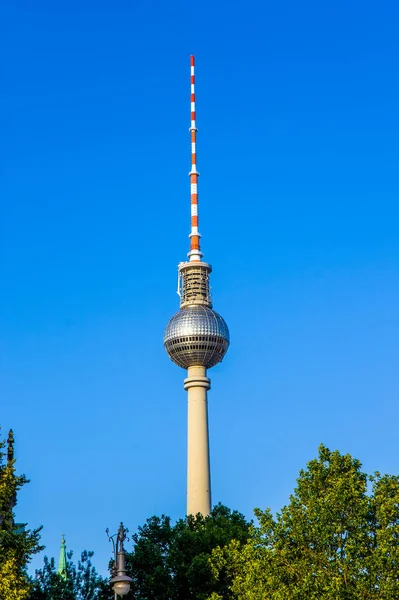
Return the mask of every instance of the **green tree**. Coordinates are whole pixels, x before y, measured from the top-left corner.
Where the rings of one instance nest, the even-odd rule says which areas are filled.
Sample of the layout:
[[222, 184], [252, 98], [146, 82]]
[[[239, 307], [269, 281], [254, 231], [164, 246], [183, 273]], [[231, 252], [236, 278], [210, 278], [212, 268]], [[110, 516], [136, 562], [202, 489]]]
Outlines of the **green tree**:
[[[17, 501], [17, 493], [28, 481], [24, 475], [16, 475], [14, 453], [14, 438], [12, 430], [10, 430], [7, 442], [0, 441], [0, 598], [10, 600], [24, 600], [29, 594], [29, 579], [27, 575], [26, 568], [33, 554], [43, 549], [39, 544], [41, 528], [33, 530], [26, 529], [26, 524], [15, 524], [14, 508]], [[7, 444], [7, 451], [4, 450]]]
[[56, 568], [54, 558], [44, 557], [44, 563], [42, 568], [36, 571], [35, 576], [32, 581], [32, 587], [29, 600], [100, 600], [100, 598], [110, 598], [111, 594], [108, 581], [99, 576], [91, 560], [94, 552], [88, 551], [82, 552], [81, 557], [76, 566], [72, 560], [73, 553], [71, 551], [67, 553], [67, 561], [66, 578], [59, 575]]
[[370, 543], [371, 551], [367, 567], [369, 575], [369, 588], [374, 594], [370, 593], [371, 598], [382, 598], [388, 600], [399, 598], [399, 476], [376, 474], [370, 478], [372, 485], [372, 494], [370, 500]]
[[237, 540], [243, 544], [248, 538], [249, 524], [239, 512], [230, 510], [219, 503], [206, 518], [200, 515], [180, 520], [173, 526], [168, 516], [152, 517], [145, 523], [133, 537], [134, 547], [133, 552], [127, 554], [127, 572], [133, 579], [132, 591], [129, 597], [138, 600], [204, 600], [214, 591], [219, 593], [226, 600], [232, 597], [229, 587], [230, 580], [228, 573], [219, 573], [219, 577], [216, 581], [211, 568], [210, 557], [213, 549], [219, 546], [224, 546], [232, 540]]
[[[259, 524], [251, 529], [249, 541], [244, 545], [233, 541], [226, 547], [214, 550], [211, 561], [214, 575], [225, 577], [226, 569], [232, 579], [230, 588], [236, 598], [244, 600], [332, 600], [373, 599], [396, 600], [399, 596], [399, 477], [375, 474], [372, 478], [362, 472], [360, 462], [349, 455], [342, 455], [337, 451], [333, 452], [320, 445], [318, 458], [309, 462], [306, 469], [300, 472], [296, 488], [288, 503], [274, 519], [269, 510], [255, 511]], [[213, 594], [213, 600], [224, 596]]]

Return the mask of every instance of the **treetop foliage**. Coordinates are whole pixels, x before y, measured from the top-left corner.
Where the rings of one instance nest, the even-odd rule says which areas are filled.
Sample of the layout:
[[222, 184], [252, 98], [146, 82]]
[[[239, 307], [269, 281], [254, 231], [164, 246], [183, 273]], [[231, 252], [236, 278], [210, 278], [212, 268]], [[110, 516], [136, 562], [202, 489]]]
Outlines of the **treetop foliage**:
[[233, 538], [244, 544], [248, 537], [250, 524], [246, 520], [243, 515], [218, 504], [211, 512], [209, 516], [204, 517], [200, 514], [182, 519], [172, 525], [169, 516], [152, 517], [132, 536], [134, 547], [132, 552], [127, 554], [127, 573], [133, 580], [131, 598], [139, 600], [205, 600], [216, 589], [225, 599], [232, 598], [227, 579], [221, 576], [216, 581], [211, 568], [210, 557], [213, 549], [230, 543]]
[[54, 558], [44, 557], [44, 563], [42, 568], [36, 571], [35, 576], [31, 582], [31, 592], [28, 600], [100, 600], [101, 597], [107, 600], [111, 597], [111, 592], [108, 580], [99, 576], [91, 560], [94, 553], [90, 551], [83, 551], [76, 566], [72, 560], [73, 552], [69, 551], [67, 554], [66, 569], [66, 578], [59, 575], [57, 571]]
[[39, 544], [41, 528], [30, 530], [23, 524], [15, 525], [14, 509], [17, 499], [17, 493], [28, 481], [24, 475], [16, 475], [14, 453], [14, 439], [12, 429], [9, 433], [7, 443], [0, 439], [0, 598], [10, 600], [22, 600], [26, 598], [29, 592], [29, 586], [26, 572], [26, 568], [32, 556], [44, 548]]
[[[399, 477], [376, 474], [369, 476], [362, 472], [360, 462], [349, 455], [344, 455], [320, 445], [318, 458], [308, 462], [307, 469], [300, 471], [296, 487], [287, 505], [274, 518], [269, 510], [255, 510], [259, 525], [251, 528], [249, 542], [241, 544], [234, 540], [227, 547], [214, 549], [211, 561], [215, 578], [228, 571], [232, 578], [230, 589], [234, 597], [244, 600], [321, 600], [375, 599], [394, 600], [399, 598]], [[213, 593], [212, 600], [223, 597]]]

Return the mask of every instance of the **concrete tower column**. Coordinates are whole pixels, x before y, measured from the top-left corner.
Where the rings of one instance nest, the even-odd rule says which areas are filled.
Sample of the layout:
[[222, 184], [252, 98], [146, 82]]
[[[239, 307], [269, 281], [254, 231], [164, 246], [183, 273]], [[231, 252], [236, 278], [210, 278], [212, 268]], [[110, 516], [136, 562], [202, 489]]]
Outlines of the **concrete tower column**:
[[188, 371], [188, 376], [184, 381], [184, 387], [188, 393], [188, 446], [187, 479], [187, 515], [200, 513], [205, 516], [210, 513], [211, 507], [210, 465], [209, 446], [207, 392], [210, 388], [210, 380], [206, 375], [206, 366], [189, 366]]

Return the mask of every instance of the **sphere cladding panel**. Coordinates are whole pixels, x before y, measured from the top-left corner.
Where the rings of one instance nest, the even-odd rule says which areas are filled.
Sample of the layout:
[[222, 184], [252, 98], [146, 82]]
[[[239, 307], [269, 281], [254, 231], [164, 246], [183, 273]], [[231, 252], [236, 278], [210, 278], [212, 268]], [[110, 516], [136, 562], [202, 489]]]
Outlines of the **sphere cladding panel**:
[[171, 360], [183, 368], [200, 365], [209, 368], [221, 362], [227, 351], [229, 344], [229, 330], [223, 318], [217, 313], [205, 305], [193, 305], [182, 309], [171, 318], [166, 328], [164, 336], [164, 346]]

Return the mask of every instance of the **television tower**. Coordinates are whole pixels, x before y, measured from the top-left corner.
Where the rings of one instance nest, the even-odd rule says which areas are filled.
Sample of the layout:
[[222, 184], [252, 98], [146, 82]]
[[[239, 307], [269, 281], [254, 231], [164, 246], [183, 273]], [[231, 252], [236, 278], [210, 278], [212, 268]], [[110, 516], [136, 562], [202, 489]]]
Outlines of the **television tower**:
[[191, 170], [189, 174], [191, 191], [191, 224], [189, 260], [178, 265], [178, 293], [180, 297], [180, 310], [170, 319], [164, 334], [164, 346], [171, 360], [181, 367], [187, 370], [187, 377], [184, 381], [184, 387], [188, 394], [188, 448], [187, 471], [187, 514], [197, 514], [208, 515], [211, 509], [211, 495], [207, 393], [210, 388], [210, 380], [207, 376], [207, 370], [223, 360], [229, 345], [229, 333], [227, 325], [221, 316], [212, 309], [209, 278], [212, 269], [210, 264], [203, 261], [200, 246], [200, 236], [198, 228], [198, 176], [196, 154], [196, 122], [194, 56], [191, 56], [191, 125], [189, 130], [191, 137]]

